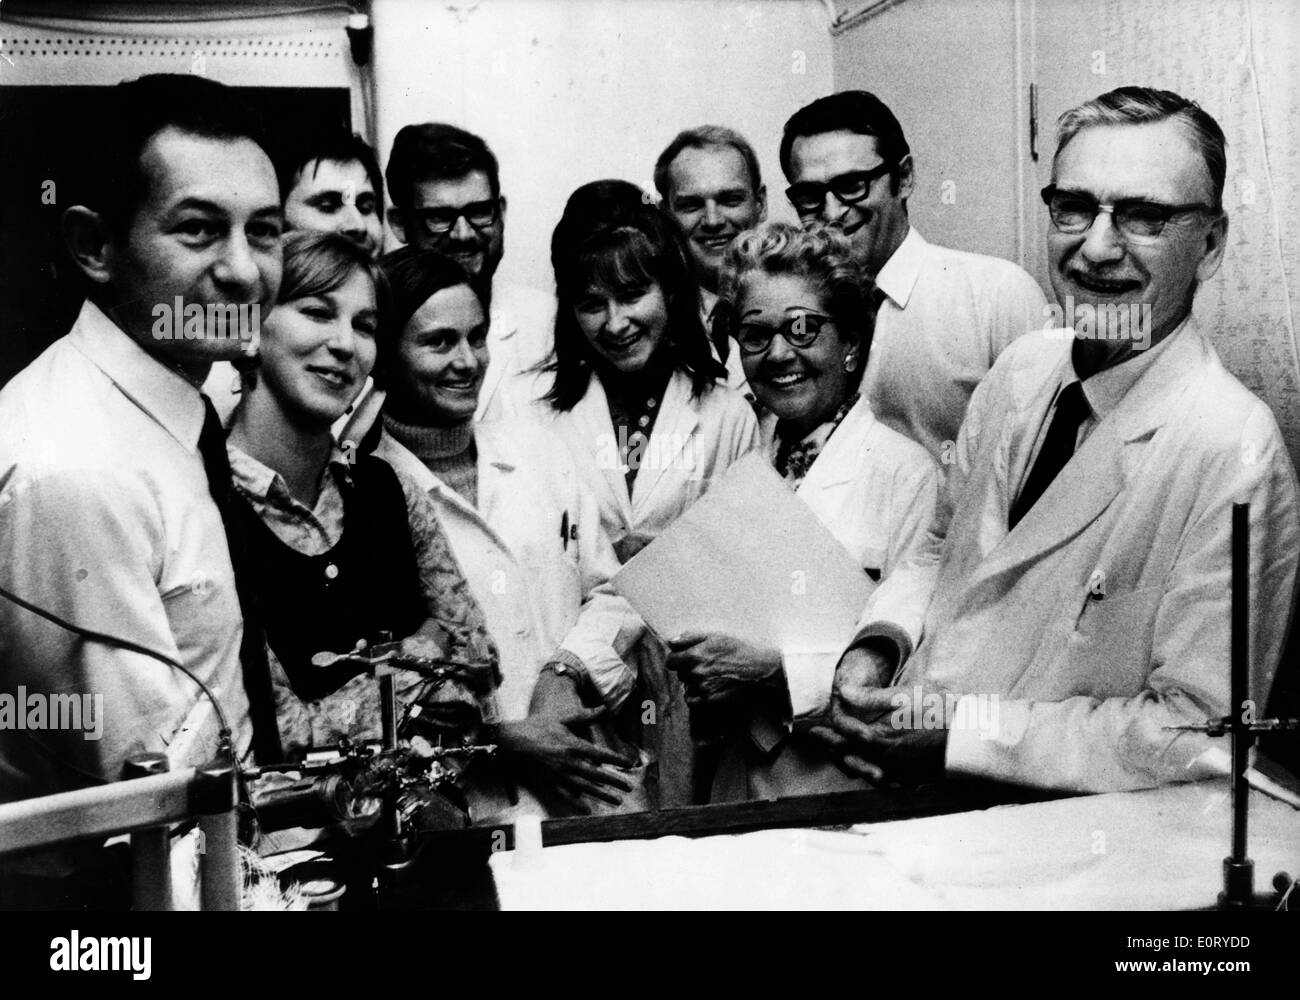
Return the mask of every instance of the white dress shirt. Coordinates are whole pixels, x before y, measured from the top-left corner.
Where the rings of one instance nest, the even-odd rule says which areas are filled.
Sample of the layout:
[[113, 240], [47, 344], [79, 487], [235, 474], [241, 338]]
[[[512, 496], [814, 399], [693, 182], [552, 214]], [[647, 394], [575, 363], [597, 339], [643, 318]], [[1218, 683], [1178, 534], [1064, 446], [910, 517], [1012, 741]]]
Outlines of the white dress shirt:
[[1051, 325], [1043, 291], [1025, 271], [1009, 261], [929, 244], [914, 227], [875, 278], [885, 298], [880, 307], [863, 383], [864, 391], [878, 420], [923, 445], [943, 469], [952, 463], [954, 444], [972, 392], [1005, 347], [1022, 334]]
[[[208, 686], [224, 710], [241, 757], [251, 744], [251, 726], [239, 659], [242, 621], [225, 534], [197, 446], [205, 414], [200, 391], [143, 351], [97, 307], [87, 301], [70, 333], [53, 344], [0, 391], [0, 583], [10, 591], [74, 624], [136, 643], [180, 661]], [[104, 730], [97, 741], [72, 731], [0, 732], [0, 802], [121, 778], [123, 761], [143, 751], [165, 751], [174, 769], [203, 762], [215, 753], [217, 728], [212, 707], [192, 680], [159, 660], [103, 642], [87, 641], [0, 598], [0, 689], [102, 695]]]

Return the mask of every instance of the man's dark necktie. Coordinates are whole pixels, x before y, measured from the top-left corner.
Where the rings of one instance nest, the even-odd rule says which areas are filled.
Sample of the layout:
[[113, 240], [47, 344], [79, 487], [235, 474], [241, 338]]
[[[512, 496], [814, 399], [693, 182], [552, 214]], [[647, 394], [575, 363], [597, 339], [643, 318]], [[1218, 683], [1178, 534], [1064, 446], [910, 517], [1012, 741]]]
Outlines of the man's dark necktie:
[[1080, 425], [1091, 411], [1083, 392], [1081, 382], [1075, 381], [1064, 387], [1058, 395], [1055, 412], [1039, 453], [1009, 516], [1009, 526], [1013, 529], [1037, 501], [1073, 455]]
[[222, 518], [235, 575], [236, 587], [244, 623], [240, 654], [243, 679], [250, 706], [250, 715], [253, 727], [253, 747], [256, 758], [262, 762], [276, 762], [283, 758], [266, 653], [264, 631], [259, 618], [259, 605], [255, 595], [254, 584], [248, 577], [245, 543], [232, 507], [236, 503], [224, 432], [212, 402], [204, 395], [205, 418], [198, 445], [207, 476], [210, 492]]

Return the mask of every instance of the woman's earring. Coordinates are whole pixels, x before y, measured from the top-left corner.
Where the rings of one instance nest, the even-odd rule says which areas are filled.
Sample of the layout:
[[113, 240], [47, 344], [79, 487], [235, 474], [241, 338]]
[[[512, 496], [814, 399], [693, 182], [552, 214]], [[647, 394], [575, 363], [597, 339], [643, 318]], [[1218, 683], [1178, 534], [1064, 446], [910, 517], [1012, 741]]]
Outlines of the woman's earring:
[[857, 359], [855, 354], [851, 353], [844, 356], [843, 366], [845, 373], [851, 373], [855, 371], [857, 367]]

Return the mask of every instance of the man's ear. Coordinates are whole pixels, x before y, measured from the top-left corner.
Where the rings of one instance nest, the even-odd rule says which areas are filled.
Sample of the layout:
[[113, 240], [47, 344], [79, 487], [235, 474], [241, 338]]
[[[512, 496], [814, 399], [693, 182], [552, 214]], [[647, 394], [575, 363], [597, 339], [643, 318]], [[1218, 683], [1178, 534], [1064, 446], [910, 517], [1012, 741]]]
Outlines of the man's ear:
[[914, 186], [914, 160], [910, 153], [902, 158], [897, 169], [898, 187], [898, 194], [903, 200], [911, 196]]
[[504, 224], [507, 206], [507, 200], [504, 194], [498, 196], [499, 206], [499, 215], [500, 223]]
[[756, 201], [758, 205], [758, 222], [766, 221], [767, 215], [767, 207], [766, 186], [761, 184], [756, 193]]
[[405, 244], [410, 242], [407, 238], [405, 222], [402, 211], [397, 206], [390, 206], [387, 210], [386, 215], [389, 227], [398, 240]]
[[1225, 249], [1229, 223], [1228, 217], [1225, 211], [1209, 228], [1205, 237], [1204, 253], [1198, 263], [1196, 273], [1198, 283], [1203, 283], [1213, 276], [1219, 269]]
[[112, 277], [112, 237], [108, 226], [99, 213], [80, 205], [74, 205], [64, 211], [61, 221], [61, 229], [66, 249], [79, 270], [90, 280], [99, 285], [107, 285]]

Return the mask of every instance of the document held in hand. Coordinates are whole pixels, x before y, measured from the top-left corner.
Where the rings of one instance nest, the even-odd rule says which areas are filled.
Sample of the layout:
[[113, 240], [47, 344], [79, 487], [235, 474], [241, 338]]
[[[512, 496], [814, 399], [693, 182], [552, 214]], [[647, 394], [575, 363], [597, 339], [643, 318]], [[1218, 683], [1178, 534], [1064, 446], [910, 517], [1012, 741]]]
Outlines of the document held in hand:
[[616, 574], [612, 583], [663, 640], [687, 633], [729, 633], [778, 648], [787, 654], [839, 653], [849, 641], [874, 585], [856, 562], [762, 457], [752, 453], [731, 466], [706, 494]]

